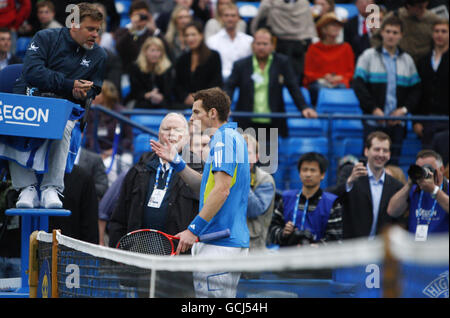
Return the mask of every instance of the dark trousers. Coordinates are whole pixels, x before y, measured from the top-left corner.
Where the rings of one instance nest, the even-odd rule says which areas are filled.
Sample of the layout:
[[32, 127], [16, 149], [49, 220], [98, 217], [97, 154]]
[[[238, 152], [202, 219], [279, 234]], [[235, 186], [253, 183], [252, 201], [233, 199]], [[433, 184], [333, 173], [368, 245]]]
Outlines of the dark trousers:
[[[366, 140], [369, 134], [375, 131], [381, 131], [386, 133], [390, 137], [392, 142], [391, 151], [391, 160], [388, 162], [394, 165], [398, 165], [399, 159], [401, 155], [402, 145], [406, 134], [406, 130], [405, 126], [398, 125], [392, 126], [385, 126], [387, 127], [379, 126], [375, 126], [369, 125], [364, 122], [363, 123], [364, 142]], [[363, 147], [363, 155], [364, 153], [364, 145]]]
[[304, 61], [305, 55], [311, 40], [304, 40], [300, 41], [290, 40], [285, 40], [278, 38], [277, 41], [276, 51], [287, 56], [298, 80], [298, 84], [301, 86], [304, 67]]

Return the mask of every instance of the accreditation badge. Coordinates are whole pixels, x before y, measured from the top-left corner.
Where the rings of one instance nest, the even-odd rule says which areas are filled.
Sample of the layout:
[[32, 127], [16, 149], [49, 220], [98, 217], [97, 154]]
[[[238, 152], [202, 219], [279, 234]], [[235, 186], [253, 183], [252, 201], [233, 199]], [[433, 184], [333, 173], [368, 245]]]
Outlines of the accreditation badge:
[[416, 230], [415, 237], [415, 241], [425, 241], [427, 240], [428, 230], [428, 225], [419, 225], [421, 224], [417, 225]]
[[155, 208], [160, 208], [161, 205], [163, 200], [166, 193], [166, 190], [164, 189], [154, 189], [147, 205], [148, 207]]

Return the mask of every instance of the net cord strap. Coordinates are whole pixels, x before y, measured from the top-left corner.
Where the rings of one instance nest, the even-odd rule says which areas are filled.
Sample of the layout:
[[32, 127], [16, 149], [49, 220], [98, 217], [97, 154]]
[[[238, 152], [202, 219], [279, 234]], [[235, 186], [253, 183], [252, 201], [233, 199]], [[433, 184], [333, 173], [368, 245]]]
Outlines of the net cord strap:
[[[370, 241], [363, 239], [348, 240], [343, 243], [330, 243], [319, 248], [312, 247], [294, 248], [286, 248], [273, 252], [254, 252], [244, 257], [240, 256], [212, 257], [181, 255], [175, 257], [165, 256], [158, 256], [136, 253], [97, 245], [81, 241], [65, 236], [58, 232], [56, 236], [58, 244], [83, 252], [92, 256], [111, 260], [116, 262], [151, 270], [178, 271], [236, 271], [240, 272], [249, 271], [283, 270], [294, 269], [319, 269], [361, 265], [382, 262], [384, 257], [384, 242], [380, 237]], [[391, 239], [391, 248], [394, 256], [401, 261], [408, 261], [427, 264], [448, 264], [449, 260], [448, 243], [448, 234], [437, 237], [430, 237], [427, 242], [414, 243], [414, 236], [401, 229], [394, 229], [390, 235]], [[41, 231], [38, 235], [38, 241], [52, 242], [52, 235]], [[277, 257], [268, 257], [272, 253]]]

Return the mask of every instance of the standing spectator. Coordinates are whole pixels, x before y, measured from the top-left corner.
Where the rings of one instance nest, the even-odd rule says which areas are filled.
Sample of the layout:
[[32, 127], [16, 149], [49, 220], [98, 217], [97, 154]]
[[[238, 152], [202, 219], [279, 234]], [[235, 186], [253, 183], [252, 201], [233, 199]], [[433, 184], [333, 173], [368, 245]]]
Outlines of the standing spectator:
[[[176, 171], [165, 161], [161, 159], [153, 151], [142, 155], [138, 163], [130, 169], [123, 180], [118, 201], [109, 221], [108, 228], [110, 246], [115, 247], [119, 239], [127, 233], [135, 230], [149, 228], [159, 230], [169, 234], [174, 235], [186, 228], [198, 213], [198, 196], [194, 194]], [[187, 141], [188, 133], [188, 125], [186, 119], [178, 113], [170, 113], [162, 120], [159, 131], [159, 140], [170, 143], [180, 152]], [[153, 204], [153, 189], [165, 189], [165, 194], [158, 204]], [[196, 171], [201, 171], [202, 164], [189, 164]], [[192, 156], [185, 161], [193, 162]]]
[[55, 19], [55, 9], [54, 4], [50, 1], [41, 1], [36, 4], [37, 8], [37, 16], [40, 23], [41, 29], [54, 28], [60, 28], [64, 26], [58, 22]]
[[183, 32], [185, 27], [192, 21], [192, 17], [188, 8], [181, 6], [177, 6], [172, 12], [170, 20], [167, 31], [164, 38], [169, 46], [172, 53], [172, 59], [175, 60], [183, 53], [186, 52], [187, 48], [185, 41]]
[[[449, 116], [449, 92], [448, 88], [449, 82], [449, 24], [448, 20], [441, 20], [433, 25], [433, 36], [434, 48], [426, 56], [420, 59], [417, 66], [422, 85], [422, 95], [418, 106], [413, 113], [415, 115], [438, 115]], [[416, 134], [421, 138], [423, 148], [430, 148], [433, 142], [433, 138], [436, 133], [444, 132], [449, 130], [448, 122], [423, 121], [414, 123], [413, 127]], [[448, 148], [448, 142], [441, 145]]]
[[116, 31], [114, 36], [116, 40], [116, 50], [121, 59], [124, 73], [128, 74], [130, 73], [131, 65], [135, 62], [143, 44], [148, 37], [153, 36], [161, 37], [161, 33], [156, 27], [151, 13], [145, 1], [143, 0], [135, 0], [130, 7], [129, 14], [131, 22], [127, 27], [121, 28]]
[[172, 83], [174, 79], [172, 64], [167, 56], [163, 42], [158, 37], [150, 37], [144, 43], [141, 49], [136, 62], [132, 66], [130, 71], [131, 99], [135, 100], [134, 108], [154, 109], [157, 108], [170, 108], [172, 103]]
[[337, 44], [337, 37], [342, 29], [343, 23], [338, 19], [334, 13], [327, 13], [320, 18], [316, 25], [319, 33], [320, 41], [309, 46], [305, 58], [304, 79], [303, 84], [309, 89], [311, 97], [312, 104], [316, 105], [318, 94], [321, 88], [348, 88], [354, 72], [354, 56], [351, 46], [347, 43]]
[[18, 57], [11, 53], [11, 32], [8, 28], [2, 27], [0, 29], [0, 70], [1, 70], [8, 65], [14, 64], [18, 64], [22, 63], [22, 60]]
[[390, 217], [386, 212], [390, 198], [400, 189], [402, 188], [403, 184], [385, 172], [385, 166], [390, 158], [390, 153], [391, 142], [388, 135], [379, 131], [370, 134], [365, 141], [365, 147], [364, 154], [367, 159], [367, 165], [361, 162], [357, 163], [354, 167], [351, 174], [345, 183], [338, 186], [338, 188], [335, 192], [343, 202], [343, 238], [348, 239], [362, 237], [368, 237], [370, 240], [380, 233], [385, 226], [396, 222], [396, 220]]
[[195, 21], [188, 24], [184, 30], [184, 35], [189, 51], [180, 56], [177, 60], [175, 68], [176, 70], [175, 93], [178, 102], [188, 107], [193, 104], [193, 100], [192, 93], [204, 89], [215, 87], [222, 87], [223, 83], [222, 78], [222, 67], [219, 52], [209, 49], [205, 43], [203, 32], [203, 26], [198, 22]]
[[449, 181], [443, 175], [445, 167], [439, 154], [431, 150], [421, 150], [416, 157], [416, 165], [428, 170], [429, 176], [413, 180], [410, 177], [408, 181], [391, 199], [387, 210], [390, 216], [395, 217], [400, 217], [407, 213], [408, 216], [408, 231], [415, 234], [416, 241], [426, 241], [429, 234], [436, 233], [448, 233], [449, 229]]
[[278, 204], [274, 212], [269, 231], [270, 239], [271, 243], [283, 246], [291, 246], [318, 243], [325, 243], [331, 241], [340, 241], [342, 238], [342, 207], [336, 195], [323, 191], [320, 187], [320, 182], [324, 179], [326, 171], [327, 165], [326, 159], [320, 154], [312, 152], [301, 156], [298, 163], [298, 169], [302, 183], [302, 189], [288, 190], [283, 192], [282, 200]]
[[[403, 22], [397, 17], [393, 16], [384, 20], [380, 30], [384, 42], [380, 47], [367, 49], [358, 59], [353, 84], [354, 90], [364, 114], [371, 114], [377, 116], [404, 116], [415, 108], [420, 98], [420, 80], [413, 60], [411, 56], [398, 47], [403, 31]], [[404, 122], [398, 121], [382, 121], [368, 120], [363, 122], [364, 134], [365, 139], [372, 131], [382, 130], [390, 136], [393, 145], [392, 150], [391, 163], [397, 164], [406, 131]]]
[[[285, 112], [285, 109], [282, 90], [285, 85], [288, 89], [296, 106], [305, 118], [316, 118], [317, 114], [314, 109], [308, 107], [304, 99], [297, 82], [292, 68], [287, 57], [281, 54], [274, 53], [274, 45], [272, 35], [270, 31], [266, 29], [260, 29], [254, 35], [252, 46], [253, 55], [234, 62], [232, 72], [226, 84], [226, 91], [229, 97], [233, 97], [235, 88], [239, 88], [239, 96], [236, 106], [236, 111], [254, 112], [256, 114], [265, 114], [275, 112]], [[257, 132], [259, 128], [268, 128], [275, 127], [280, 129], [280, 135], [284, 137], [288, 135], [286, 119], [256, 118], [238, 118], [238, 125], [244, 130], [252, 126]]]
[[428, 0], [406, 0], [404, 7], [403, 7], [386, 15], [386, 19], [395, 15], [399, 17], [403, 24], [403, 35], [399, 45], [401, 49], [405, 51], [413, 57], [416, 64], [422, 56], [423, 57], [431, 51], [432, 47], [432, 26], [439, 18], [437, 15], [427, 9], [429, 2]]
[[98, 224], [98, 199], [94, 182], [92, 175], [81, 166], [75, 165], [70, 173], [66, 173], [64, 177], [64, 183], [65, 185], [63, 195], [63, 208], [71, 211], [71, 216], [53, 216], [49, 218], [49, 233], [56, 229], [60, 229], [63, 234], [72, 238], [95, 244], [99, 243]]
[[[206, 22], [205, 27], [204, 33], [207, 40], [218, 32], [224, 27], [223, 18], [222, 19], [223, 13], [223, 9], [230, 4], [235, 4], [235, 0], [217, 0], [216, 8], [214, 17], [210, 19]], [[247, 29], [247, 24], [243, 19], [239, 19], [237, 23], [237, 29], [239, 32], [246, 33]]]
[[278, 0], [263, 0], [260, 6], [257, 14], [253, 19], [251, 25], [253, 35], [261, 25], [261, 21], [266, 20], [266, 25], [273, 33], [277, 38], [276, 52], [288, 55], [290, 64], [294, 71], [298, 84], [302, 82], [305, 54], [310, 43], [317, 35], [309, 2], [306, 0], [290, 1]]
[[272, 176], [257, 166], [259, 158], [258, 154], [259, 148], [258, 142], [252, 135], [244, 134], [243, 136], [247, 144], [250, 167], [250, 174], [251, 178], [249, 195], [248, 199], [247, 216], [247, 225], [249, 229], [250, 237], [250, 246], [249, 251], [252, 252], [265, 249], [269, 227], [271, 222], [275, 203], [275, 182]]
[[358, 14], [352, 18], [347, 21], [344, 26], [344, 41], [350, 44], [352, 48], [356, 61], [362, 52], [371, 47], [370, 39], [372, 35], [371, 30], [367, 25], [367, 17], [371, 13], [366, 10], [368, 6], [374, 4], [374, 0], [356, 0], [355, 4], [358, 10]]
[[229, 4], [222, 7], [222, 19], [224, 27], [217, 33], [209, 38], [206, 42], [209, 48], [215, 50], [220, 54], [222, 66], [222, 74], [224, 81], [230, 76], [232, 69], [233, 63], [240, 59], [248, 56], [252, 54], [251, 45], [253, 41], [252, 37], [238, 30], [239, 14], [238, 7], [234, 4]]

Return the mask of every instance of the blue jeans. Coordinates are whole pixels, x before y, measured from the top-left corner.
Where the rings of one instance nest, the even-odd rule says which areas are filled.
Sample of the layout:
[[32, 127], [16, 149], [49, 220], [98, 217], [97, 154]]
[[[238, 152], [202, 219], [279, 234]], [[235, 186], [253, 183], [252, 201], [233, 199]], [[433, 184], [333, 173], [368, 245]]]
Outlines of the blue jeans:
[[12, 278], [21, 277], [21, 260], [20, 258], [16, 258], [0, 257], [0, 278]]

